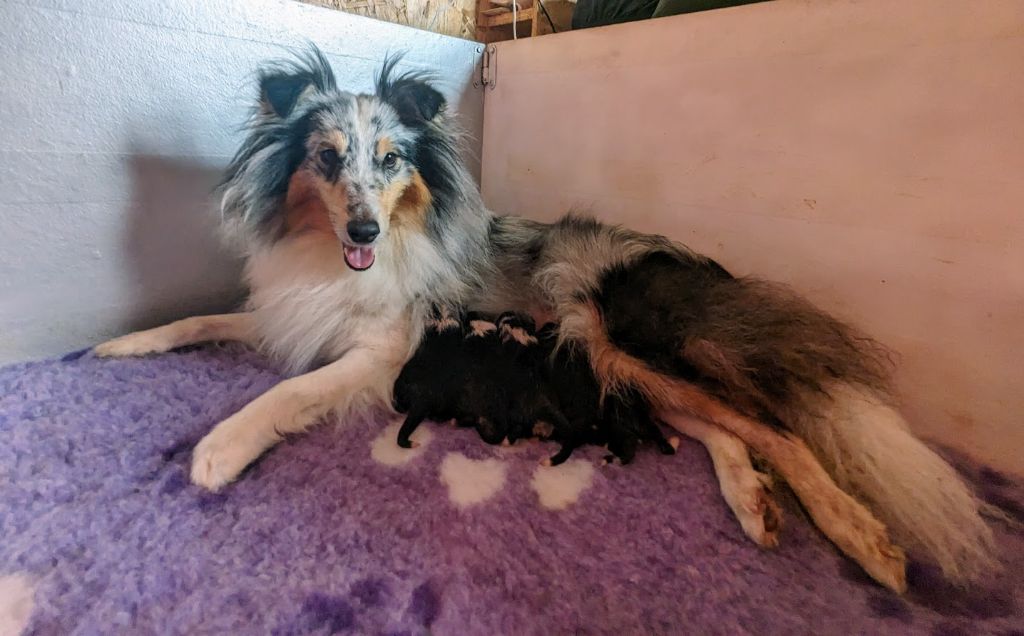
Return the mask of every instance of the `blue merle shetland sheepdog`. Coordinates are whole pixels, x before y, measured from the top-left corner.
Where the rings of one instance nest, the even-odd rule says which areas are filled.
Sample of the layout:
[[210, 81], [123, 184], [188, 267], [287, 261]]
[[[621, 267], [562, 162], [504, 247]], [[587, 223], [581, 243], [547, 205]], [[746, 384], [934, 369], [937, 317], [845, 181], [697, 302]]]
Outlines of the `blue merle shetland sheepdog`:
[[297, 373], [217, 425], [194, 449], [191, 477], [200, 486], [215, 490], [234, 480], [247, 465], [287, 434], [301, 431], [332, 411], [344, 415], [390, 405], [390, 390], [402, 366], [416, 348], [431, 307], [446, 305], [493, 313], [514, 309], [560, 323], [559, 345], [586, 352], [604, 394], [642, 394], [662, 420], [707, 445], [724, 495], [748, 535], [762, 546], [775, 545], [778, 514], [764, 475], [752, 469], [748, 449], [753, 449], [790, 485], [822, 532], [878, 581], [895, 590], [905, 589], [905, 549], [940, 566], [951, 580], [973, 580], [993, 566], [991, 532], [980, 516], [982, 506], [952, 468], [913, 436], [892, 403], [887, 355], [877, 344], [778, 285], [732, 276], [717, 263], [667, 239], [572, 216], [553, 224], [495, 215], [486, 208], [458, 153], [458, 132], [443, 97], [421, 74], [396, 74], [394, 59], [385, 63], [373, 95], [339, 91], [327, 60], [315, 49], [293, 60], [267, 66], [260, 72], [258, 101], [245, 140], [227, 169], [221, 194], [225, 233], [244, 251], [250, 294], [244, 312], [191, 318], [103, 343], [95, 351], [102, 356], [145, 355], [203, 341], [232, 340], [250, 343]]

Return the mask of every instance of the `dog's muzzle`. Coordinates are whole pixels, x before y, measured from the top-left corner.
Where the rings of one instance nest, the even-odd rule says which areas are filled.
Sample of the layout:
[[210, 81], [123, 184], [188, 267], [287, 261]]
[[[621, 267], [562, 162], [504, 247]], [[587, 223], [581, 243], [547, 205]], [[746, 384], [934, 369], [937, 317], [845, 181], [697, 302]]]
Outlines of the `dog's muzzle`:
[[352, 220], [347, 224], [346, 229], [349, 239], [354, 245], [346, 243], [342, 246], [346, 263], [352, 270], [363, 271], [372, 266], [375, 258], [374, 249], [371, 244], [380, 234], [379, 224], [372, 220]]

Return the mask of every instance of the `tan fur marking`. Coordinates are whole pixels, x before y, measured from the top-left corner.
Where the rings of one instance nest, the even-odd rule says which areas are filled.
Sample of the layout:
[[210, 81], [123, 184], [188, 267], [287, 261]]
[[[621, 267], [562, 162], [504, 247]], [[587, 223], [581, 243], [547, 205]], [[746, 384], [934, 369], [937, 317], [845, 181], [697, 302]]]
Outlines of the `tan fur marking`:
[[347, 136], [342, 132], [338, 130], [330, 130], [324, 136], [324, 141], [337, 151], [338, 155], [343, 155], [348, 151], [349, 143]]
[[382, 204], [393, 224], [397, 226], [405, 226], [421, 229], [425, 227], [426, 213], [431, 202], [431, 196], [429, 190], [419, 173], [414, 171], [409, 182], [393, 184], [382, 193]]
[[314, 231], [328, 233], [333, 235], [333, 229], [328, 209], [321, 198], [318, 180], [312, 172], [307, 170], [299, 170], [291, 177], [285, 203], [286, 214], [285, 219], [285, 225], [287, 233], [297, 233], [307, 231]]
[[524, 329], [503, 325], [501, 329], [502, 334], [501, 337], [503, 342], [508, 342], [509, 339], [515, 340], [519, 344], [525, 346], [531, 345], [537, 343], [537, 338], [527, 333]]
[[481, 320], [472, 320], [470, 324], [473, 336], [482, 336], [497, 329], [496, 325], [490, 322]]
[[581, 336], [588, 346], [593, 366], [605, 392], [632, 387], [644, 393], [658, 411], [660, 419], [671, 420], [675, 411], [691, 414], [731, 432], [764, 457], [784, 478], [807, 509], [818, 528], [846, 554], [856, 561], [877, 581], [897, 592], [906, 591], [905, 569], [906, 561], [903, 550], [891, 543], [885, 526], [862, 505], [838, 487], [802, 440], [743, 415], [723, 404], [694, 385], [662, 375], [618, 348], [608, 338], [596, 307], [590, 302], [579, 304], [566, 319], [574, 335]]
[[327, 218], [333, 227], [343, 227], [347, 222], [347, 216], [348, 198], [345, 186], [339, 183], [331, 183], [321, 178], [315, 180], [315, 185], [319, 198], [325, 209]]
[[389, 152], [393, 152], [395, 148], [390, 138], [388, 137], [383, 137], [377, 141], [376, 148], [376, 155], [379, 159], [383, 157]]

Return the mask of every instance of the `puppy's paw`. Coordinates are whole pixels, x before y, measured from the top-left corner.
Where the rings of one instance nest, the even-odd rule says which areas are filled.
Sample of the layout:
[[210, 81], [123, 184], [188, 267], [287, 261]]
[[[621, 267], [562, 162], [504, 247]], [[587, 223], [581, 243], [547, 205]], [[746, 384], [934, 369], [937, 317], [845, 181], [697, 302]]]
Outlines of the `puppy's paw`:
[[140, 356], [148, 354], [165, 352], [173, 348], [173, 343], [161, 334], [159, 328], [130, 334], [107, 341], [96, 346], [93, 350], [94, 354], [100, 357], [125, 357]]
[[201, 440], [193, 452], [191, 478], [193, 483], [214, 492], [234, 480], [243, 470], [263, 452], [265, 446], [258, 443], [240, 427], [236, 426], [230, 420], [222, 423]]

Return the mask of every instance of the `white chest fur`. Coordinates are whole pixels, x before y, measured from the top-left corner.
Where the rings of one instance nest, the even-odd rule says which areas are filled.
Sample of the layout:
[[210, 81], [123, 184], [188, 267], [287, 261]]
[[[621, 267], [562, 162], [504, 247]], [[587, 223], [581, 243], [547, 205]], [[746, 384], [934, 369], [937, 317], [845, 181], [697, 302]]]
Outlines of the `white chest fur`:
[[356, 272], [346, 266], [337, 240], [323, 233], [309, 232], [280, 240], [270, 247], [255, 252], [247, 261], [246, 274], [250, 289], [248, 307], [256, 319], [263, 349], [295, 372], [307, 370], [316, 363], [336, 360], [353, 347], [366, 346], [404, 352], [410, 347], [412, 298], [396, 278], [395, 271], [385, 254], [378, 255], [377, 261], [368, 271]]

